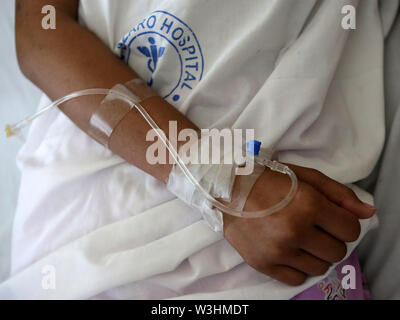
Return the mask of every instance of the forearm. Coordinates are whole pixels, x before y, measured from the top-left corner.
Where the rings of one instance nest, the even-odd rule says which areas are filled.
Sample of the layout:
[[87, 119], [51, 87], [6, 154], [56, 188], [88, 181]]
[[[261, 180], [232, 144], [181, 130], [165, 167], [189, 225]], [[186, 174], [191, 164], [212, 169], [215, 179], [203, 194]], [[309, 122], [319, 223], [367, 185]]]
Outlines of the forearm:
[[[16, 17], [16, 38], [18, 58], [21, 69], [24, 74], [53, 100], [75, 91], [90, 88], [112, 88], [115, 84], [124, 83], [138, 77], [135, 72], [114, 55], [96, 36], [77, 23], [77, 15], [78, 1], [48, 1], [37, 1], [21, 0], [17, 2]], [[171, 169], [170, 165], [150, 165], [146, 160], [146, 149], [152, 142], [146, 142], [146, 134], [150, 128], [141, 116], [133, 110], [120, 124], [113, 134], [110, 146], [114, 152], [136, 166], [165, 182]], [[169, 121], [173, 120], [177, 121], [178, 131], [185, 128], [197, 129], [195, 125], [187, 119], [171, 105], [161, 98], [157, 97], [144, 100], [143, 105], [159, 126], [168, 135]], [[92, 96], [69, 102], [61, 106], [62, 111], [76, 124], [84, 131], [88, 131], [90, 118], [104, 97], [98, 96]], [[47, 3], [55, 6], [57, 14], [57, 28], [53, 30], [44, 30], [41, 26], [41, 8]]]

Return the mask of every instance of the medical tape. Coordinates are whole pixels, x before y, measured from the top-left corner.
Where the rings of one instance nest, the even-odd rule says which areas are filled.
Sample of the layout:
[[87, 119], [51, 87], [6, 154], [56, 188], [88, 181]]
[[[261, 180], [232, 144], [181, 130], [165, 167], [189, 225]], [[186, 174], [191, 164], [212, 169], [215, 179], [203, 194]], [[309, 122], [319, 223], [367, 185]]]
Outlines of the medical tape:
[[[121, 99], [118, 95], [110, 92], [92, 115], [90, 119], [90, 124], [88, 132], [90, 136], [105, 146], [109, 147], [110, 138], [114, 130], [122, 120], [132, 109], [132, 105], [129, 104]], [[115, 85], [111, 90], [125, 95], [131, 98], [137, 103], [140, 103], [145, 100], [158, 95], [142, 80], [138, 78], [130, 81], [123, 85], [119, 84]]]
[[[185, 149], [190, 149], [193, 154], [186, 158], [193, 161], [186, 164], [187, 168], [202, 187], [206, 191], [215, 198], [223, 200], [227, 206], [238, 210], [242, 210], [245, 204], [249, 194], [259, 176], [264, 172], [265, 166], [255, 164], [253, 172], [247, 176], [241, 176], [237, 183], [235, 191], [233, 195], [233, 187], [235, 183], [237, 164], [224, 163], [223, 159], [231, 156], [230, 159], [236, 159], [233, 153], [238, 151], [242, 152], [242, 146], [238, 146], [224, 150], [225, 145], [210, 146], [208, 142], [203, 142], [210, 137], [203, 137], [197, 141], [197, 148], [192, 149], [186, 146]], [[177, 166], [173, 166], [167, 184], [167, 189], [187, 204], [198, 209], [201, 213], [203, 218], [211, 228], [216, 232], [223, 232], [223, 217], [222, 212], [214, 207], [202, 194], [194, 185], [190, 183], [183, 172]], [[205, 150], [200, 147], [203, 145], [209, 146], [209, 157], [216, 151], [220, 156], [219, 163], [211, 163], [211, 159], [206, 163], [194, 162], [194, 159], [198, 160], [199, 158], [206, 159], [200, 155]], [[214, 149], [219, 147], [219, 151]]]

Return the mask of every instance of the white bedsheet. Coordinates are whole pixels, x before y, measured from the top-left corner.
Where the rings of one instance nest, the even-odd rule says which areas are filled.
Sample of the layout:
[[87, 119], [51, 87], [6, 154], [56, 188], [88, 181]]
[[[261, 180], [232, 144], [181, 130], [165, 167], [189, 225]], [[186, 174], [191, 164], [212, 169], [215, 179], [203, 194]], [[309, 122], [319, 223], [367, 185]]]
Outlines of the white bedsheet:
[[0, 1], [0, 40], [1, 38], [0, 63], [0, 146], [1, 153], [0, 162], [0, 282], [8, 277], [10, 261], [10, 245], [12, 224], [16, 206], [20, 177], [20, 173], [17, 167], [15, 159], [18, 150], [23, 144], [17, 139], [12, 139], [6, 140], [3, 129], [7, 123], [13, 123], [20, 120], [35, 110], [39, 101], [40, 95], [40, 91], [31, 84], [20, 72], [17, 63], [15, 51], [14, 36], [14, 6], [15, 0]]

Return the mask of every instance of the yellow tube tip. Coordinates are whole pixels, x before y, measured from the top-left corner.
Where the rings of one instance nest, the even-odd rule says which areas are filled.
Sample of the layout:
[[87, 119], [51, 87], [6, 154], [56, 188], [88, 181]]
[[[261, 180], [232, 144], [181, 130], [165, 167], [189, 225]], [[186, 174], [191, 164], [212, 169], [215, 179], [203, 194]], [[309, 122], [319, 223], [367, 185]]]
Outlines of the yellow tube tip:
[[7, 125], [5, 128], [6, 137], [9, 138], [15, 135], [15, 133], [11, 128], [11, 126]]

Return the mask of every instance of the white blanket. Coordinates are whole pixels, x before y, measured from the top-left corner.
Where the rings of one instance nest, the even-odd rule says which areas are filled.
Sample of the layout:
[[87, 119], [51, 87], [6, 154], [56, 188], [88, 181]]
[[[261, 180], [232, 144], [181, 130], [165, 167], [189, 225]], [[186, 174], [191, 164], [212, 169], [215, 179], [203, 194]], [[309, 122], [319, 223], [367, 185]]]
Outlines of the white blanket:
[[20, 73], [17, 61], [15, 45], [14, 24], [15, 0], [0, 2], [0, 38], [3, 44], [0, 53], [0, 99], [1, 103], [0, 114], [0, 127], [2, 131], [0, 135], [0, 150], [2, 150], [0, 165], [0, 214], [1, 218], [0, 229], [0, 282], [4, 280], [9, 276], [11, 253], [11, 238], [13, 221], [17, 202], [18, 192], [20, 181], [20, 173], [16, 165], [15, 159], [22, 142], [18, 139], [6, 139], [3, 130], [7, 124], [14, 123], [18, 121], [27, 115], [34, 112], [40, 99], [41, 92]]
[[[144, 79], [153, 78], [155, 89], [201, 127], [255, 128], [257, 137], [267, 146], [274, 146], [280, 153], [281, 160], [316, 168], [344, 183], [351, 183], [367, 176], [375, 164], [381, 150], [384, 138], [382, 62], [383, 39], [377, 1], [318, 1], [310, 0], [254, 1], [251, 6], [240, 0], [211, 2], [193, 1], [149, 1], [145, 7], [136, 1], [86, 1], [81, 2], [81, 21], [113, 49], [125, 36], [130, 42], [133, 59], [127, 61]], [[162, 184], [95, 143], [71, 123], [64, 115], [55, 110], [33, 124], [27, 141], [18, 158], [22, 171], [22, 180], [13, 236], [13, 277], [0, 286], [0, 297], [13, 298], [192, 298], [285, 299], [291, 297], [319, 280], [313, 277], [301, 287], [288, 287], [257, 272], [244, 263], [238, 254], [221, 236], [208, 229], [199, 214], [172, 197]], [[155, 23], [159, 33], [153, 33], [158, 46], [166, 46], [165, 56], [159, 60], [156, 72], [149, 74], [148, 60], [136, 47], [148, 45], [145, 27], [153, 24], [152, 15], [159, 21], [180, 26], [190, 36], [196, 35], [199, 64], [189, 89], [181, 85], [171, 91], [168, 75], [173, 79], [176, 71], [167, 68], [174, 63], [172, 31]], [[341, 8], [346, 4], [357, 6], [357, 30], [343, 30]], [[46, 265], [54, 267], [57, 285], [55, 290], [43, 290], [42, 282]], [[373, 223], [369, 220], [363, 222], [363, 236]], [[368, 195], [359, 190], [360, 198], [371, 201]], [[183, 60], [186, 51], [175, 50]], [[349, 245], [349, 253], [356, 246], [357, 242]], [[183, 74], [190, 69], [182, 67]], [[123, 54], [117, 47], [116, 53]]]

